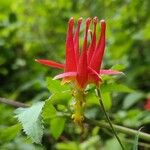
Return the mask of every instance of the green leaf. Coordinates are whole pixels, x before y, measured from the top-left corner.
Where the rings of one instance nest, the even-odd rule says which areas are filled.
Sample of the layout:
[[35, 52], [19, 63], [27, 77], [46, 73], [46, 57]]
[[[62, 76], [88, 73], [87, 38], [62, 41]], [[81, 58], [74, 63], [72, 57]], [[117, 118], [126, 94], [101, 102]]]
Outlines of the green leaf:
[[101, 94], [104, 106], [106, 110], [109, 110], [110, 109], [112, 105], [112, 101], [111, 98], [110, 93], [106, 92], [102, 92]]
[[116, 70], [120, 71], [125, 69], [125, 66], [122, 64], [117, 64], [111, 67], [112, 70]]
[[45, 101], [45, 104], [42, 110], [42, 115], [43, 119], [49, 119], [55, 117], [57, 112], [55, 108], [52, 104], [51, 99], [49, 99]]
[[145, 111], [147, 112], [143, 112], [143, 117], [142, 118], [144, 119], [140, 120], [142, 124], [149, 124], [150, 122], [150, 111]]
[[101, 91], [104, 92], [121, 92], [130, 93], [134, 91], [134, 90], [126, 86], [126, 85], [114, 83], [109, 83], [111, 84], [102, 84], [101, 87]]
[[[99, 100], [99, 98], [97, 97], [94, 91], [93, 90], [94, 93], [88, 93], [86, 101], [86, 105], [88, 106], [95, 105], [100, 105]], [[103, 103], [105, 107], [106, 110], [109, 110], [111, 108], [112, 104], [111, 96], [109, 92], [103, 92], [101, 93], [102, 97]]]
[[18, 120], [22, 125], [24, 132], [34, 141], [32, 142], [39, 143], [41, 142], [41, 139], [43, 135], [43, 127], [41, 118], [40, 114], [41, 116], [42, 109], [44, 105], [44, 102], [39, 102], [35, 104], [29, 108], [20, 108], [16, 110], [17, 115], [15, 116], [19, 119]]
[[67, 104], [71, 97], [71, 93], [70, 88], [66, 85], [61, 85], [61, 82], [58, 80], [53, 80], [53, 79], [48, 77], [46, 81], [47, 82], [47, 86], [49, 90], [52, 94], [50, 98], [51, 100], [52, 102], [53, 100], [53, 104], [59, 104], [57, 103], [62, 104]]
[[86, 97], [86, 105], [88, 106], [95, 105], [99, 105], [99, 100], [95, 94], [94, 90], [93, 93], [88, 93]]
[[21, 125], [19, 124], [15, 124], [17, 125], [14, 125], [10, 127], [3, 129], [0, 130], [0, 134], [1, 132], [0, 137], [0, 141], [3, 142], [7, 142], [15, 138], [17, 135], [21, 130]]
[[48, 77], [46, 80], [47, 86], [50, 92], [53, 93], [58, 93], [64, 91], [70, 90], [70, 88], [66, 85], [62, 85], [60, 81], [58, 80], [53, 80], [52, 78]]
[[117, 140], [115, 139], [117, 138], [114, 138], [107, 140], [105, 145], [104, 150], [122, 150], [122, 149], [119, 144]]
[[96, 145], [99, 146], [97, 145], [100, 140], [100, 137], [97, 135], [93, 136], [92, 136], [88, 139], [80, 144], [80, 146], [81, 150], [92, 149], [92, 147], [95, 147]]
[[65, 126], [65, 123], [66, 119], [62, 117], [59, 117], [52, 119], [50, 123], [50, 129], [52, 136], [56, 139], [58, 139], [63, 131]]
[[123, 104], [123, 108], [126, 109], [130, 108], [132, 106], [144, 97], [144, 94], [140, 92], [133, 92], [135, 93], [128, 94], [124, 100]]
[[52, 94], [49, 99], [51, 99], [52, 103], [55, 104], [62, 104], [66, 105], [71, 98], [71, 94], [70, 91], [64, 91], [66, 92], [61, 92]]
[[74, 142], [68, 141], [64, 143], [57, 143], [55, 147], [56, 147], [57, 150], [82, 150], [79, 148], [79, 144], [78, 143], [73, 141]]

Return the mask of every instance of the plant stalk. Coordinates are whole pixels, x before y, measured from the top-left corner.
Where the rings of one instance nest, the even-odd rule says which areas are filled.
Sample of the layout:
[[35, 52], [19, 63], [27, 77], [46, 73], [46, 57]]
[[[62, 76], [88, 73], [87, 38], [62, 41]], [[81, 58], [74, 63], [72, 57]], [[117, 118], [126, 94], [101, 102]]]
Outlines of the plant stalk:
[[108, 115], [107, 114], [107, 113], [104, 106], [102, 99], [101, 93], [99, 88], [96, 88], [97, 95], [99, 99], [100, 104], [103, 112], [104, 112], [106, 118], [111, 128], [111, 129], [119, 143], [122, 149], [123, 150], [125, 150], [123, 145], [115, 130]]

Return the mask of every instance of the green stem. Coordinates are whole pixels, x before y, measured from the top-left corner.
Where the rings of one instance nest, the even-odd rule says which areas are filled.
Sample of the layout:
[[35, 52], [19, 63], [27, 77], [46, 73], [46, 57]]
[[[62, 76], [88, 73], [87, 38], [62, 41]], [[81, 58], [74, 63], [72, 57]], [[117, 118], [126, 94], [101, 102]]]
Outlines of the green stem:
[[[115, 125], [113, 124], [114, 129], [117, 131], [128, 135], [135, 136], [139, 133], [139, 138], [148, 142], [150, 142], [150, 134], [145, 133], [140, 131], [140, 132], [136, 130], [121, 126], [117, 125]], [[86, 118], [85, 117], [85, 122], [89, 124], [94, 126], [98, 126], [102, 128], [105, 128], [110, 129], [110, 125], [107, 123], [103, 121], [99, 121], [93, 120]]]
[[113, 126], [109, 117], [110, 116], [108, 116], [103, 103], [101, 94], [100, 89], [97, 88], [96, 90], [97, 92], [97, 96], [99, 97], [99, 101], [102, 109], [110, 126], [112, 131], [114, 134], [119, 143], [122, 148], [122, 150], [124, 150], [124, 147], [116, 132]]

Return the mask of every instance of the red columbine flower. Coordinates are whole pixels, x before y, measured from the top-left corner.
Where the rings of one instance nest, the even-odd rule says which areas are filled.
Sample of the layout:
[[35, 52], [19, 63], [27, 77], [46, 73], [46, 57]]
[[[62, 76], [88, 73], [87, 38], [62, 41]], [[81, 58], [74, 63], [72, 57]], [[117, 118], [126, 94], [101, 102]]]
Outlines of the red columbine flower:
[[[100, 75], [105, 74], [109, 75], [110, 74], [120, 74], [121, 72], [113, 70], [101, 70], [101, 66], [104, 53], [105, 45], [105, 38], [106, 24], [104, 20], [100, 20], [101, 29], [101, 33], [100, 33], [98, 41], [96, 39], [96, 29], [98, 22], [98, 18], [96, 17], [92, 20], [93, 24], [93, 34], [90, 29], [91, 19], [89, 18], [86, 19], [86, 24], [84, 39], [83, 44], [81, 49], [80, 51], [79, 41], [79, 37], [80, 27], [82, 22], [82, 18], [79, 18], [78, 21], [77, 26], [75, 32], [74, 29], [74, 19], [72, 18], [71, 17], [68, 23], [68, 28], [66, 40], [66, 60], [65, 64], [61, 64], [50, 60], [45, 60], [41, 59], [35, 60], [38, 62], [48, 66], [60, 69], [63, 69], [64, 71], [63, 73], [55, 76], [54, 79], [58, 79], [63, 78], [62, 83], [70, 82], [74, 83], [73, 96], [74, 96], [76, 101], [74, 105], [74, 111], [75, 111], [71, 118], [73, 118], [75, 123], [79, 124], [82, 128], [83, 126], [82, 121], [83, 123], [84, 115], [83, 110], [85, 102], [85, 94], [84, 89], [86, 88], [87, 84], [92, 83], [96, 85], [97, 87], [101, 82], [101, 80]], [[88, 36], [89, 32], [91, 36], [91, 41], [88, 45]]]
[[84, 39], [81, 52], [80, 53], [79, 42], [79, 37], [80, 27], [82, 22], [82, 18], [79, 18], [76, 30], [74, 31], [74, 19], [72, 18], [71, 17], [68, 23], [68, 28], [66, 40], [66, 60], [65, 64], [62, 64], [49, 60], [40, 59], [36, 60], [38, 62], [48, 66], [60, 69], [64, 69], [64, 73], [58, 75], [54, 77], [54, 79], [58, 79], [63, 78], [63, 83], [68, 82], [74, 82], [77, 88], [82, 89], [82, 90], [86, 88], [87, 84], [92, 83], [93, 83], [98, 86], [100, 84], [101, 80], [100, 75], [105, 74], [109, 75], [110, 74], [120, 74], [121, 72], [113, 70], [101, 70], [101, 66], [104, 53], [105, 45], [105, 38], [106, 24], [104, 20], [100, 20], [101, 29], [101, 33], [100, 33], [98, 42], [96, 42], [96, 27], [98, 23], [98, 18], [94, 16], [93, 22], [94, 30], [93, 28], [93, 33], [91, 33], [91, 37], [92, 35], [91, 41], [88, 46], [88, 40], [87, 42], [88, 36], [89, 31], [88, 33], [90, 27], [91, 19], [89, 18], [86, 19], [86, 25]]

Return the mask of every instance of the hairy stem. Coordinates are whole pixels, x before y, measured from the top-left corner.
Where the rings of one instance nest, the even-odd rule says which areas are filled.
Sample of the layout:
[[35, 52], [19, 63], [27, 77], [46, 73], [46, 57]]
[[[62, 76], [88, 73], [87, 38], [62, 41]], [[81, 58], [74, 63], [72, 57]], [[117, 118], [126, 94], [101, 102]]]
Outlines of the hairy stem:
[[83, 123], [84, 117], [84, 113], [83, 109], [84, 111], [85, 99], [85, 95], [84, 91], [83, 91], [76, 89], [73, 91], [73, 95], [75, 99], [74, 110], [74, 115], [73, 113], [72, 118], [76, 124], [78, 124], [82, 129], [83, 131]]

